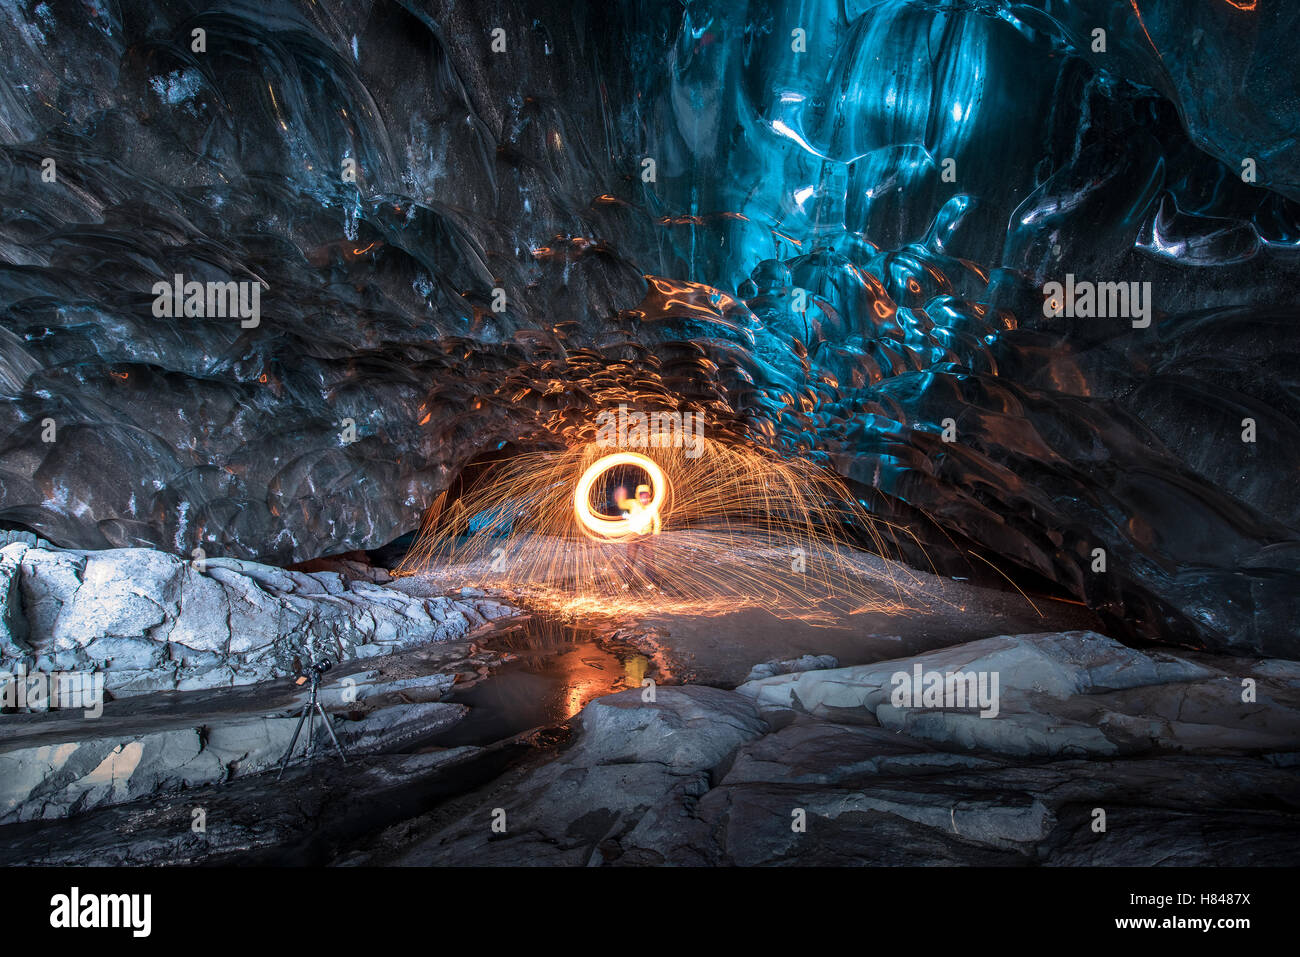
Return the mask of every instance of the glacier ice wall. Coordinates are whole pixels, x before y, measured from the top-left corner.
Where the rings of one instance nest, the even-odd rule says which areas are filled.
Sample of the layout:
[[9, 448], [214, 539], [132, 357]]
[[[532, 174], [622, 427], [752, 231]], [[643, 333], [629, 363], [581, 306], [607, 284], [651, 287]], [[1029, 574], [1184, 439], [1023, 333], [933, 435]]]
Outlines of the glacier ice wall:
[[[622, 401], [704, 411], [716, 434], [822, 460], [848, 477], [871, 508], [916, 530], [932, 561], [955, 574], [996, 564], [1055, 584], [1101, 611], [1120, 633], [1218, 648], [1296, 655], [1300, 440], [1294, 380], [1300, 231], [1300, 79], [1291, 49], [1300, 10], [1244, 0], [692, 3], [440, 2], [4, 2], [0, 52], [0, 519], [76, 547], [141, 545], [284, 562], [386, 542], [417, 525], [423, 507], [484, 450], [562, 442], [584, 432], [594, 411]], [[1151, 283], [1152, 322], [1043, 316], [1043, 284], [1069, 276], [1092, 282]], [[224, 316], [155, 316], [153, 285], [179, 274], [189, 281], [258, 283], [257, 326]]]

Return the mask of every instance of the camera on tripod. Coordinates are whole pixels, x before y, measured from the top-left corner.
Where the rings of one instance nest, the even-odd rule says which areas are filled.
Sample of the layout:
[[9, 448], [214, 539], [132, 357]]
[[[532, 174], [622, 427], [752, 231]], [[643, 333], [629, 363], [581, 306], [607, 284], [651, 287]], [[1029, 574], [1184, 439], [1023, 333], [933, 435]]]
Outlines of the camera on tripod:
[[305, 752], [309, 765], [314, 762], [314, 724], [318, 714], [343, 764], [347, 764], [346, 757], [329, 720], [319, 701], [319, 690], [323, 675], [333, 666], [329, 658], [322, 658], [305, 668], [299, 658], [295, 656], [293, 664], [296, 677], [295, 686], [300, 686], [310, 681], [309, 698], [302, 708], [299, 720], [288, 748], [281, 761], [278, 781], [287, 767], [305, 721], [307, 728], [307, 735]]
[[293, 660], [295, 679], [295, 685], [300, 686], [309, 680], [319, 683], [325, 672], [331, 669], [332, 663], [327, 657], [304, 668], [300, 658], [296, 657]]
[[295, 676], [295, 685], [300, 686], [309, 680], [319, 684], [324, 674], [332, 667], [331, 661], [326, 658], [312, 664], [308, 667], [304, 667], [298, 658], [294, 658]]

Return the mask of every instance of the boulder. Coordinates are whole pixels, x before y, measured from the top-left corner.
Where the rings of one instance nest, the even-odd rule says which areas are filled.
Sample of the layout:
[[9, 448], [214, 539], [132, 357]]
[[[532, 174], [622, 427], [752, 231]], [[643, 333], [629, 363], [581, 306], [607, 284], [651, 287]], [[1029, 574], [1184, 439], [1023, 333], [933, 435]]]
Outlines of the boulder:
[[[1015, 755], [1049, 755], [1139, 753], [1155, 748], [1170, 750], [1278, 750], [1300, 739], [1300, 677], [1291, 662], [1198, 658], [1190, 653], [1140, 652], [1092, 631], [994, 637], [934, 651], [919, 656], [845, 668], [780, 675], [749, 682], [737, 689], [766, 713], [788, 709], [844, 723], [872, 724], [947, 748]], [[918, 667], [923, 675], [985, 675], [997, 693], [994, 708], [905, 701], [895, 705], [896, 678], [911, 679]], [[1252, 682], [1254, 699], [1243, 693], [1246, 681]]]
[[[741, 745], [762, 735], [767, 727], [749, 700], [729, 691], [701, 686], [657, 687], [654, 701], [642, 701], [640, 688], [590, 701], [579, 717], [579, 737], [560, 758], [539, 768], [520, 783], [487, 796], [486, 804], [400, 856], [401, 863], [506, 864], [589, 864], [602, 862], [601, 845], [618, 841], [642, 823], [652, 808], [664, 820], [680, 818], [681, 802], [705, 793]], [[505, 835], [495, 834], [491, 826], [495, 806], [505, 813]]]
[[766, 726], [750, 702], [731, 692], [703, 686], [656, 687], [654, 702], [642, 701], [643, 689], [633, 689], [593, 700], [582, 712], [580, 720], [584, 733], [573, 754], [573, 760], [588, 765], [658, 762], [676, 771], [706, 770], [717, 766], [743, 743], [765, 732]]

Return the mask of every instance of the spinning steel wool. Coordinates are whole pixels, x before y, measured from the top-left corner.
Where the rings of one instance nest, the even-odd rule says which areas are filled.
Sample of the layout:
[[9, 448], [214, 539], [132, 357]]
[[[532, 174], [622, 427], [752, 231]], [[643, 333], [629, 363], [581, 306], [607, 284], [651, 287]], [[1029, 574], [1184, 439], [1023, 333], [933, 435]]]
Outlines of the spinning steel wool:
[[[698, 613], [734, 608], [738, 602], [760, 604], [782, 614], [815, 618], [828, 600], [855, 611], [897, 609], [909, 572], [889, 562], [885, 574], [871, 577], [848, 558], [856, 543], [869, 542], [883, 550], [884, 539], [901, 531], [872, 518], [837, 478], [807, 461], [782, 459], [754, 449], [706, 441], [699, 457], [688, 457], [681, 448], [647, 448], [644, 453], [610, 452], [597, 443], [517, 456], [494, 465], [454, 503], [441, 498], [428, 513], [421, 535], [398, 572], [410, 574], [446, 563], [477, 576], [476, 585], [525, 592], [531, 601], [571, 611], [644, 609], [649, 596], [656, 607], [678, 607]], [[619, 512], [612, 493], [619, 486], [648, 485], [652, 496], [647, 513], [660, 518], [661, 531], [656, 535]], [[649, 570], [630, 561], [622, 545], [652, 542], [655, 556]]]

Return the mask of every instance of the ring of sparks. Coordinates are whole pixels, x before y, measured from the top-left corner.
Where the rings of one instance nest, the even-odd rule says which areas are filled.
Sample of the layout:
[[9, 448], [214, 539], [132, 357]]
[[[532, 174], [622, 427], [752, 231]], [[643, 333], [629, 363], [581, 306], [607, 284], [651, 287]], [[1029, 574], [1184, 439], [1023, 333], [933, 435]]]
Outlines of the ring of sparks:
[[581, 528], [598, 537], [612, 539], [626, 537], [629, 533], [627, 521], [621, 517], [610, 517], [599, 515], [592, 510], [590, 502], [590, 491], [595, 482], [608, 470], [619, 465], [630, 465], [638, 467], [648, 474], [653, 491], [652, 501], [646, 508], [647, 517], [658, 515], [668, 490], [668, 481], [661, 467], [647, 456], [629, 452], [619, 452], [602, 457], [587, 468], [577, 483], [573, 501], [574, 514]]

